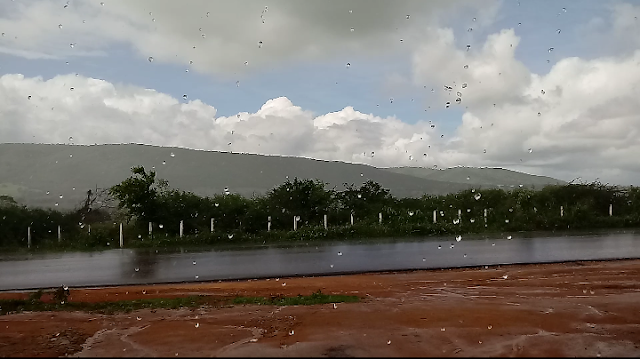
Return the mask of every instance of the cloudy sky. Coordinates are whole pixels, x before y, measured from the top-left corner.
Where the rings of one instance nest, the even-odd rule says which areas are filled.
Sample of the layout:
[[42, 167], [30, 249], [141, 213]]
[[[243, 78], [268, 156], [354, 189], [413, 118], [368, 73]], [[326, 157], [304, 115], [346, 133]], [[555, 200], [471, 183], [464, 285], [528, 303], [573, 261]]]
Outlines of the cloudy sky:
[[398, 166], [448, 167], [457, 165], [501, 167], [570, 180], [577, 179], [640, 185], [640, 1], [483, 0], [477, 1], [287, 0], [245, 1], [109, 0], [3, 0], [0, 7], [0, 142], [97, 144], [108, 143], [136, 143], [213, 150], [295, 156], [363, 163], [381, 167]]

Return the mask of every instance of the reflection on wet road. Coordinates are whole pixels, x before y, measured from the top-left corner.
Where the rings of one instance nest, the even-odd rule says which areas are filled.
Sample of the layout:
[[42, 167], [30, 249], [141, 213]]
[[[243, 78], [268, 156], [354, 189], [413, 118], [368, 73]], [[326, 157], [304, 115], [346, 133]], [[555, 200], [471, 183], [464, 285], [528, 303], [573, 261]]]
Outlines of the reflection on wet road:
[[322, 244], [284, 248], [267, 248], [230, 251], [211, 250], [194, 252], [184, 251], [158, 253], [154, 250], [143, 249], [139, 250], [121, 249], [89, 253], [71, 253], [37, 254], [19, 257], [15, 256], [0, 256], [0, 290], [26, 289], [64, 285], [73, 286], [96, 286], [237, 279], [377, 271], [459, 267], [485, 265], [627, 258], [640, 258], [640, 235], [633, 233], [573, 236], [541, 236], [529, 238], [519, 238], [515, 234], [511, 240], [504, 238], [463, 240], [457, 241], [455, 236], [438, 238], [432, 237], [404, 242], [393, 242]]

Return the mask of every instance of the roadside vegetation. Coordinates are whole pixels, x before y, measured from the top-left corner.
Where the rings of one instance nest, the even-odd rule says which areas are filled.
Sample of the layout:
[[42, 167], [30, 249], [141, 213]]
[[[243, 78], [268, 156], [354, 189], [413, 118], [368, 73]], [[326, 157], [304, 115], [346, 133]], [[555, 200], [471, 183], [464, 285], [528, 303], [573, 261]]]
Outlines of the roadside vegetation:
[[[0, 315], [12, 314], [24, 312], [59, 311], [77, 311], [92, 312], [102, 314], [128, 313], [134, 311], [144, 309], [165, 309], [196, 308], [206, 306], [241, 305], [269, 305], [278, 306], [326, 304], [331, 303], [357, 302], [361, 299], [357, 296], [337, 295], [331, 295], [323, 294], [320, 290], [308, 296], [275, 296], [270, 298], [260, 297], [249, 297], [221, 298], [204, 295], [168, 298], [157, 298], [134, 300], [95, 302], [97, 303], [69, 301], [69, 289], [61, 287], [46, 293], [42, 289], [31, 294], [28, 299], [0, 299]], [[43, 295], [47, 295], [47, 299], [43, 300]]]
[[[31, 250], [99, 250], [119, 247], [120, 224], [123, 223], [123, 240], [125, 248], [162, 248], [291, 243], [304, 241], [347, 240], [357, 238], [398, 237], [529, 231], [584, 230], [640, 227], [640, 190], [636, 187], [615, 187], [597, 182], [544, 187], [538, 190], [524, 188], [468, 190], [453, 194], [415, 198], [395, 198], [377, 182], [367, 181], [360, 185], [346, 184], [343, 191], [330, 190], [322, 181], [294, 178], [262, 195], [249, 198], [227, 192], [207, 197], [171, 188], [168, 182], [157, 178], [155, 172], [140, 167], [132, 168], [132, 175], [119, 184], [99, 193], [89, 191], [86, 202], [74, 211], [22, 207], [9, 196], [0, 196], [0, 247], [5, 252], [26, 250], [28, 246], [28, 228], [31, 236]], [[105, 203], [114, 203], [113, 208], [108, 208]], [[327, 215], [327, 229], [323, 223]], [[58, 225], [62, 231], [59, 240]], [[149, 234], [149, 222], [153, 228]]]

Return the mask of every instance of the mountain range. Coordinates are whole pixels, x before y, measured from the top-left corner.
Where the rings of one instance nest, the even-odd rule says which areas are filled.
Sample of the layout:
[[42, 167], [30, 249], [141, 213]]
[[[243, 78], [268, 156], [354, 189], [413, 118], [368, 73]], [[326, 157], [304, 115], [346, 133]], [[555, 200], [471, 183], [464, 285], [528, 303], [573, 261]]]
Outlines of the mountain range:
[[437, 195], [455, 192], [471, 188], [541, 188], [546, 185], [567, 183], [556, 179], [497, 168], [456, 167], [442, 170], [414, 167], [379, 168], [368, 165], [305, 158], [208, 151], [134, 144], [98, 145], [28, 144], [0, 144], [0, 195], [9, 195], [22, 204], [37, 207], [65, 209], [75, 208], [84, 200], [88, 189], [107, 188], [120, 182], [130, 176], [132, 167], [140, 165], [156, 171], [158, 177], [168, 180], [170, 187], [195, 193], [203, 196], [223, 193], [225, 189], [245, 196], [260, 195], [290, 179], [299, 178], [319, 179], [327, 183], [329, 188], [343, 189], [345, 183], [359, 185], [367, 180], [372, 180], [381, 184], [397, 197], [417, 197], [427, 194]]

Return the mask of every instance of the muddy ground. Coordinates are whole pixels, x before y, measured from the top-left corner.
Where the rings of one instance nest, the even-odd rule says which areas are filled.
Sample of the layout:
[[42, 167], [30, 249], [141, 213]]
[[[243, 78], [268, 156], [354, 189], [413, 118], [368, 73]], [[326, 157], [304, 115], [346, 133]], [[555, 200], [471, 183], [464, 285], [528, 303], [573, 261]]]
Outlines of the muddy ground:
[[[386, 356], [615, 356], [640, 357], [640, 260], [482, 267], [473, 269], [433, 270], [408, 272], [224, 282], [79, 289], [71, 289], [71, 301], [103, 301], [202, 294], [229, 297], [237, 296], [307, 295], [321, 289], [323, 293], [356, 295], [363, 298], [360, 303], [281, 307], [255, 305], [173, 310], [142, 310], [126, 314], [105, 315], [77, 312], [46, 312], [13, 314], [0, 317], [0, 356], [263, 356], [310, 356], [319, 357]], [[27, 297], [25, 293], [0, 293], [0, 298]]]

